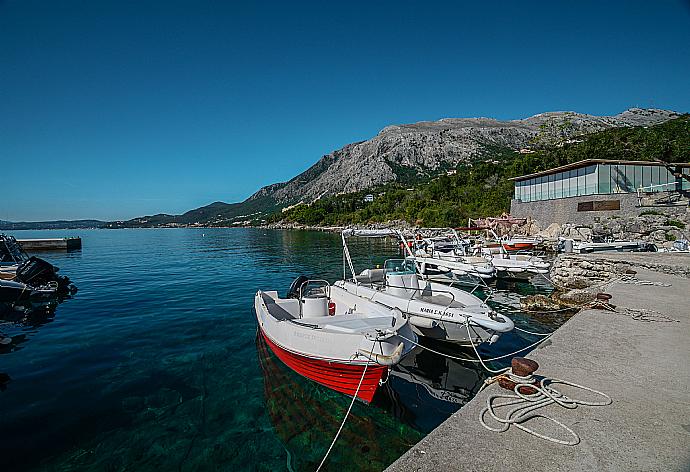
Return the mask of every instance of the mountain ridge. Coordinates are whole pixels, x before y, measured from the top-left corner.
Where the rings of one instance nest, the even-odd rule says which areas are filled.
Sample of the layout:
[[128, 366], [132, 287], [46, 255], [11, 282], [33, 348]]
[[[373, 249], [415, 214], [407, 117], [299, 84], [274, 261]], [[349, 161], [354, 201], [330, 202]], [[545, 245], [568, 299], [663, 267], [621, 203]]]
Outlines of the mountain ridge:
[[348, 144], [321, 157], [312, 165], [288, 181], [273, 183], [262, 187], [242, 202], [231, 203], [217, 202], [176, 215], [160, 214], [107, 223], [106, 228], [174, 225], [237, 225], [260, 221], [272, 213], [299, 203], [310, 203], [326, 196], [358, 192], [396, 181], [404, 183], [410, 180], [430, 178], [456, 166], [491, 158], [495, 151], [517, 151], [561, 144], [585, 135], [612, 128], [646, 126], [659, 124], [680, 116], [679, 112], [659, 109], [630, 108], [616, 115], [599, 116], [567, 111], [550, 111], [519, 119], [503, 120], [486, 117], [464, 118], [443, 118], [438, 120], [386, 126], [370, 139]]

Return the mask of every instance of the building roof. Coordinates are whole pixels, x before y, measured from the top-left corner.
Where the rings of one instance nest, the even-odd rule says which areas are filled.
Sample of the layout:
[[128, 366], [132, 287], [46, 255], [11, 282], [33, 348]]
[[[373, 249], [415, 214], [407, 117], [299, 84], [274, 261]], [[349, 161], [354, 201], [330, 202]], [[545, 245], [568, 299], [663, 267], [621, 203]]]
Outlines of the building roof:
[[520, 181], [532, 178], [556, 173], [579, 168], [595, 164], [635, 165], [658, 166], [681, 167], [686, 167], [690, 168], [690, 163], [665, 163], [657, 161], [633, 161], [610, 159], [586, 159], [574, 163], [568, 164], [543, 171], [526, 175], [511, 178], [508, 180]]

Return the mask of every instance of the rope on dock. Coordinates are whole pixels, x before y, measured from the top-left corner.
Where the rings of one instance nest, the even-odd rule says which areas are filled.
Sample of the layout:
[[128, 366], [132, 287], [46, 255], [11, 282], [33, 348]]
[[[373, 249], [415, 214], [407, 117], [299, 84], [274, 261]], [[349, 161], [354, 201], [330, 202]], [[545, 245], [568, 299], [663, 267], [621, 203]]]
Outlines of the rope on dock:
[[680, 322], [680, 320], [674, 319], [668, 316], [654, 310], [639, 308], [622, 307], [624, 308], [615, 310], [615, 313], [631, 317], [634, 321], [651, 322]]
[[624, 276], [618, 280], [617, 279], [617, 283], [622, 284], [642, 285], [649, 286], [670, 287], [673, 285], [669, 283], [651, 281], [638, 279], [634, 276]]
[[[516, 351], [499, 356], [487, 359], [481, 359], [481, 358], [475, 348], [475, 352], [479, 359], [471, 359], [455, 356], [432, 349], [404, 336], [399, 333], [396, 335], [416, 346], [433, 353], [450, 359], [466, 362], [480, 363], [493, 361], [502, 359], [513, 356], [519, 353], [529, 349], [543, 342], [554, 333], [549, 333], [541, 334], [528, 332], [525, 330], [520, 330], [532, 334], [543, 336], [545, 338], [538, 340], [538, 341]], [[485, 367], [485, 369], [489, 369]]]
[[[580, 442], [580, 437], [570, 428], [553, 417], [536, 412], [536, 410], [553, 404], [557, 404], [567, 409], [575, 409], [578, 405], [589, 406], [604, 406], [612, 403], [611, 397], [597, 390], [571, 382], [558, 379], [542, 378], [538, 381], [532, 374], [525, 376], [518, 376], [510, 371], [488, 379], [483, 387], [501, 379], [505, 379], [514, 383], [513, 394], [498, 394], [490, 395], [487, 399], [486, 405], [479, 414], [479, 422], [488, 430], [501, 433], [506, 431], [513, 425], [523, 431], [542, 439], [559, 444], [573, 446]], [[543, 418], [550, 421], [559, 426], [572, 436], [571, 440], [558, 439], [535, 431], [523, 424], [533, 418]], [[551, 386], [555, 384], [566, 385], [602, 396], [605, 400], [597, 402], [588, 401], [571, 398]], [[487, 413], [501, 426], [497, 427], [489, 426], [484, 419]], [[515, 406], [502, 417], [496, 413], [496, 408]], [[503, 402], [496, 402], [497, 399], [508, 399]]]
[[[354, 404], [356, 400], [364, 378], [366, 374], [369, 363], [368, 359], [364, 366], [363, 372], [351, 402], [342, 421], [340, 426], [327, 451], [321, 462], [315, 472], [319, 472], [327, 459], [339, 436], [344, 426]], [[371, 356], [378, 340], [375, 340], [369, 353]]]

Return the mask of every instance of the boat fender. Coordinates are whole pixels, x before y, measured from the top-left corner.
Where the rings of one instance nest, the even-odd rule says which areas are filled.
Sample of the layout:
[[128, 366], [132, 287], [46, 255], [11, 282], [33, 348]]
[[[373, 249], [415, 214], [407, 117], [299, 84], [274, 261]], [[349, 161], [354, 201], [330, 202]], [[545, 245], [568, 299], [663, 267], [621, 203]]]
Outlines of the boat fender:
[[419, 328], [425, 328], [430, 329], [434, 328], [438, 326], [438, 322], [436, 320], [424, 317], [416, 316], [409, 316], [409, 323]]
[[328, 313], [330, 316], [334, 316], [336, 312], [336, 306], [335, 302], [331, 301], [329, 301], [328, 304]]
[[390, 366], [398, 363], [402, 357], [404, 347], [404, 343], [400, 342], [393, 352], [389, 355], [377, 354], [361, 349], [357, 350], [359, 354], [376, 363], [380, 365]]

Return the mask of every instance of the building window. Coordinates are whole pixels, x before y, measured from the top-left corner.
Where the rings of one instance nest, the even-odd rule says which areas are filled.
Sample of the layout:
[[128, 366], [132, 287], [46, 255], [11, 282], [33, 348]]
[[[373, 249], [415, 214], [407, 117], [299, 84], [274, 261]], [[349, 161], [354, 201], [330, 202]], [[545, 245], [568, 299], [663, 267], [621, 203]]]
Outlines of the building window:
[[597, 193], [602, 194], [611, 194], [611, 169], [609, 165], [598, 165], [598, 186]]
[[591, 195], [596, 193], [597, 182], [596, 171], [596, 166], [589, 166], [584, 169], [584, 195]]
[[635, 191], [643, 185], [643, 166], [638, 165], [634, 165], [636, 166], [633, 166], [634, 170], [634, 191]]
[[563, 184], [564, 180], [563, 177], [563, 173], [559, 173], [554, 175], [554, 198], [558, 199], [563, 197]]
[[653, 166], [646, 166], [642, 167], [642, 179], [641, 186], [646, 188], [650, 186], [652, 182], [652, 172], [654, 168]]

